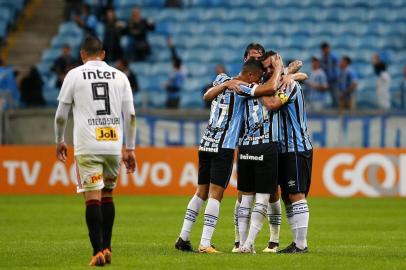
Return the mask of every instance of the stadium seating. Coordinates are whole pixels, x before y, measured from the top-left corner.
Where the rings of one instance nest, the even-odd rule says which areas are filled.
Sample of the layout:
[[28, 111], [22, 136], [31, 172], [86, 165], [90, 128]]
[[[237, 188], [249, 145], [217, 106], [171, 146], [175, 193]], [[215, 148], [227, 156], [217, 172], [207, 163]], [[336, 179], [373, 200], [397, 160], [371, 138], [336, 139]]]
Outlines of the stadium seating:
[[19, 12], [20, 13], [24, 6], [25, 1], [23, 0], [12, 0], [14, 1], [6, 0], [0, 0], [0, 41], [5, 39], [7, 35], [8, 30], [10, 29], [12, 25], [14, 25], [18, 17]]
[[[214, 66], [219, 63], [224, 64], [231, 75], [237, 74], [241, 65], [243, 50], [250, 41], [260, 42], [269, 49], [273, 49], [281, 53], [285, 60], [298, 59], [305, 61], [304, 71], [309, 71], [309, 61], [312, 55], [320, 55], [319, 46], [321, 42], [328, 41], [332, 44], [333, 50], [340, 55], [348, 55], [353, 59], [354, 67], [360, 78], [358, 101], [362, 106], [371, 106], [371, 96], [364, 93], [374, 93], [375, 76], [370, 62], [372, 53], [386, 51], [392, 55], [389, 69], [394, 83], [400, 81], [402, 67], [406, 62], [405, 52], [406, 46], [406, 4], [401, 0], [386, 1], [382, 0], [327, 0], [323, 1], [313, 0], [296, 1], [292, 0], [269, 1], [265, 0], [252, 1], [248, 0], [200, 0], [186, 1], [183, 9], [163, 8], [165, 0], [114, 0], [113, 5], [120, 20], [128, 21], [133, 6], [141, 6], [143, 15], [156, 21], [156, 31], [149, 34], [149, 38], [153, 53], [146, 63], [131, 63], [130, 68], [138, 75], [141, 89], [140, 99], [144, 100], [140, 104], [156, 107], [163, 106], [165, 98], [157, 98], [157, 94], [165, 96], [161, 83], [171, 73], [170, 52], [166, 45], [166, 37], [171, 36], [183, 61], [187, 77], [184, 92], [185, 97], [181, 99], [181, 106], [188, 108], [204, 106], [202, 102], [197, 102], [195, 98], [201, 94], [202, 88], [214, 78]], [[64, 43], [69, 43], [76, 52], [83, 35], [82, 31], [72, 21], [61, 25], [58, 33], [51, 42], [51, 48], [45, 50], [41, 62], [38, 66], [44, 78], [48, 78], [51, 74], [46, 69], [58, 54], [58, 50]], [[99, 25], [98, 35], [103, 36], [103, 26]], [[127, 41], [124, 36], [121, 43], [125, 45]], [[2, 26], [0, 19], [0, 31]]]

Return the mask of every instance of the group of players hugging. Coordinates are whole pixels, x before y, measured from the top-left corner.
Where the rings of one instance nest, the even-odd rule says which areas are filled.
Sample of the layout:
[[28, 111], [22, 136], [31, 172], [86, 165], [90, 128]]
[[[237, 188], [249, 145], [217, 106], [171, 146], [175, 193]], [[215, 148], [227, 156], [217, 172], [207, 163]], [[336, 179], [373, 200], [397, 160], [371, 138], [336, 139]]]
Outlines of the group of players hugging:
[[[220, 203], [231, 176], [236, 151], [237, 159], [237, 182], [238, 196], [234, 210], [235, 232], [235, 243], [232, 252], [239, 253], [255, 253], [254, 242], [267, 216], [270, 226], [270, 240], [263, 252], [276, 253], [307, 253], [307, 234], [309, 218], [309, 211], [306, 198], [310, 187], [312, 166], [312, 146], [307, 129], [307, 120], [303, 92], [298, 82], [308, 79], [306, 74], [298, 72], [302, 65], [300, 61], [293, 61], [288, 67], [284, 67], [281, 56], [273, 51], [266, 52], [263, 45], [252, 43], [247, 46], [244, 55], [244, 62], [241, 72], [233, 78], [223, 74], [218, 75], [210, 89], [204, 94], [204, 99], [211, 102], [210, 118], [199, 147], [199, 163], [198, 184], [196, 192], [188, 204], [181, 231], [175, 245], [176, 249], [183, 251], [194, 251], [190, 242], [190, 233], [204, 202], [208, 201], [204, 213], [204, 224], [198, 253], [221, 253], [210, 243], [219, 217]], [[284, 249], [279, 250], [279, 236], [281, 220], [281, 209], [280, 196], [284, 202], [288, 221], [293, 237], [292, 243]]]

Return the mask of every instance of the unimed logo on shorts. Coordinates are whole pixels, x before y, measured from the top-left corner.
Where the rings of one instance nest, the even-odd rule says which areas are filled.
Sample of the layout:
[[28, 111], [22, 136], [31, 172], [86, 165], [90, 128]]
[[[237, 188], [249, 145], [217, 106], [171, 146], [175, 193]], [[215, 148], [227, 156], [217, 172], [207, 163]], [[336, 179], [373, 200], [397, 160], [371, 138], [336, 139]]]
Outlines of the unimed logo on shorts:
[[[342, 197], [347, 197], [357, 195], [362, 195], [370, 197], [393, 196], [406, 196], [406, 153], [402, 154], [385, 154], [376, 152], [372, 152], [364, 154], [353, 153], [349, 152], [342, 152], [331, 156], [325, 163], [323, 167], [322, 176], [325, 187], [334, 195]], [[313, 166], [319, 166], [316, 162]]]

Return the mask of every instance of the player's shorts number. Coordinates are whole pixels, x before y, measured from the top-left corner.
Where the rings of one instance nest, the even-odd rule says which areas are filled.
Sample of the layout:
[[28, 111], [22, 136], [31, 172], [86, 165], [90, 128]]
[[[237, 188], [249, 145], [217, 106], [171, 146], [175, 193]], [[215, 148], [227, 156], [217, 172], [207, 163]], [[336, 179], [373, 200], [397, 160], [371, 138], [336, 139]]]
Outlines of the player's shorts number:
[[96, 111], [97, 115], [110, 115], [110, 109], [109, 94], [109, 90], [108, 83], [104, 82], [96, 82], [91, 84], [92, 87], [93, 97], [94, 100], [102, 100], [105, 102], [105, 106], [104, 110], [98, 110]]

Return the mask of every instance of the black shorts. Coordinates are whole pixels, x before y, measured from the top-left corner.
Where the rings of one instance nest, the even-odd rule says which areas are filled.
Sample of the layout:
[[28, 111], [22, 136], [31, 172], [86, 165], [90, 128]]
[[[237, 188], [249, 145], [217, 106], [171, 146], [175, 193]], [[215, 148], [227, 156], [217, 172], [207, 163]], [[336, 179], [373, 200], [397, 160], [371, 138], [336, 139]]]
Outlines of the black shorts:
[[234, 149], [218, 149], [220, 150], [216, 153], [201, 151], [199, 151], [199, 162], [198, 185], [215, 184], [226, 188], [229, 182], [232, 172], [233, 165], [234, 161]]
[[277, 143], [268, 143], [264, 144], [245, 146], [239, 146], [238, 159], [238, 190], [244, 192], [249, 192], [273, 194], [276, 193], [278, 181], [278, 160]]
[[295, 152], [283, 153], [279, 153], [279, 167], [278, 171], [279, 183], [281, 187], [282, 193], [285, 196], [289, 194], [302, 193], [308, 194], [310, 188], [311, 182], [312, 166], [313, 150], [309, 150], [301, 152], [293, 153]]

